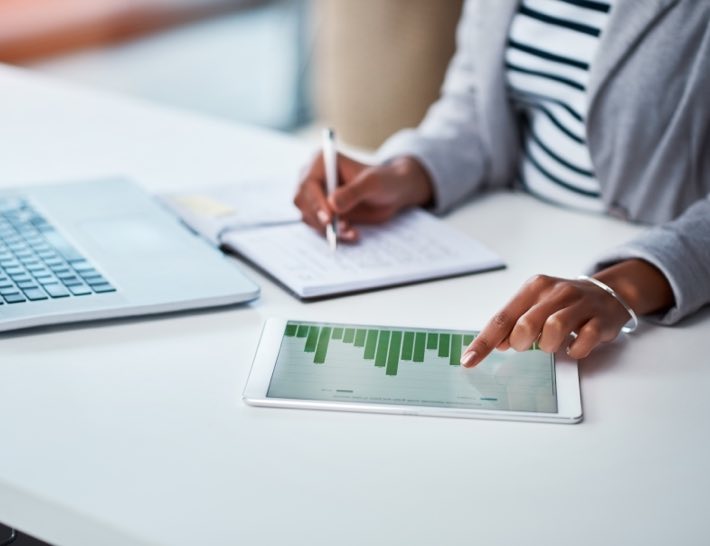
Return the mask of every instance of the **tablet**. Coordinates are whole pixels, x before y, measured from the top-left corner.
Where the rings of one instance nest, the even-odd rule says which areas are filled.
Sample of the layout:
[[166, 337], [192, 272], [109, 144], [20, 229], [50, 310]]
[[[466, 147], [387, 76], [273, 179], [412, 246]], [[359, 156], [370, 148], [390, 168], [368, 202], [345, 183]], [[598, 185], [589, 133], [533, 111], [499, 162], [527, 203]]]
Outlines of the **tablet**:
[[459, 365], [460, 355], [478, 333], [471, 331], [297, 321], [273, 318], [265, 323], [243, 396], [245, 403], [256, 406], [371, 412], [448, 417], [478, 418], [569, 423], [581, 422], [582, 414], [577, 362], [564, 355], [554, 355], [541, 351], [535, 343], [528, 351], [495, 351], [476, 367], [468, 369]]

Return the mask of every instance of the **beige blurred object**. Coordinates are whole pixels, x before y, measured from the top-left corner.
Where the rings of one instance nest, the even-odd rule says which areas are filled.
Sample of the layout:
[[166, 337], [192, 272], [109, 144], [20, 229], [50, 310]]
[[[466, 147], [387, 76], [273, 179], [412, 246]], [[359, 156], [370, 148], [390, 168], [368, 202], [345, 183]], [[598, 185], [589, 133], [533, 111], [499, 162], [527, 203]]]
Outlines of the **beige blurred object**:
[[337, 128], [340, 138], [354, 146], [374, 149], [399, 128], [417, 126], [428, 107], [437, 99], [446, 68], [455, 49], [455, 28], [461, 13], [462, 0], [315, 0], [313, 8], [316, 37], [314, 63], [316, 114], [318, 121]]

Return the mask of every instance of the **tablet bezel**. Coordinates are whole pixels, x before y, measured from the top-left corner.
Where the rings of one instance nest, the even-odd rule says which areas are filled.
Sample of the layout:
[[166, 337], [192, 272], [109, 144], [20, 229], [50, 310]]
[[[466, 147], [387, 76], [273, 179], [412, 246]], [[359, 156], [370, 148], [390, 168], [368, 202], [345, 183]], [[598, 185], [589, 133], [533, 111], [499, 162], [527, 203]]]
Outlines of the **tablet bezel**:
[[[267, 394], [283, 339], [286, 323], [296, 319], [270, 318], [264, 324], [247, 382], [242, 394], [245, 403], [254, 406], [326, 410], [407, 415], [543, 422], [572, 424], [580, 422], [583, 418], [579, 380], [578, 363], [562, 352], [555, 355], [555, 366], [558, 413], [550, 413], [452, 408], [364, 403], [354, 403], [331, 401], [276, 398], [268, 397]], [[305, 320], [300, 322], [339, 326], [344, 323]], [[397, 325], [378, 325], [377, 328], [402, 328], [407, 326]], [[353, 327], [375, 327], [375, 325], [352, 324]]]

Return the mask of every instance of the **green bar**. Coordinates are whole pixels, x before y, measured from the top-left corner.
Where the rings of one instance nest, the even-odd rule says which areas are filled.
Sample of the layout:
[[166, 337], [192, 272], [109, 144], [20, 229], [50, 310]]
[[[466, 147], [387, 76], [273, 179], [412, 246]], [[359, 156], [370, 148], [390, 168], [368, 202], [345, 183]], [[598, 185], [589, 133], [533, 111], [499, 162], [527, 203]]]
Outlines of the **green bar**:
[[427, 344], [426, 348], [429, 349], [436, 349], [437, 347], [438, 334], [434, 333], [428, 333], [427, 338]]
[[472, 334], [467, 334], [463, 336], [463, 345], [464, 343], [467, 347], [472, 342], [475, 336]]
[[305, 352], [315, 352], [317, 344], [319, 329], [319, 327], [315, 326], [311, 326], [309, 329], [308, 334], [305, 345]]
[[337, 340], [342, 339], [343, 333], [343, 328], [335, 327], [337, 328], [333, 328], [332, 333], [332, 339], [333, 339]]
[[439, 334], [439, 338], [438, 355], [440, 357], [448, 357], [449, 353], [450, 335], [442, 333], [443, 334]]
[[393, 331], [391, 335], [391, 339], [390, 343], [386, 369], [386, 375], [393, 376], [397, 375], [402, 339], [402, 331]]
[[364, 354], [364, 359], [371, 360], [375, 358], [375, 354], [377, 345], [378, 331], [376, 330], [368, 330], [367, 335]]
[[415, 338], [413, 362], [423, 362], [424, 360], [425, 353], [426, 333], [422, 332], [417, 332]]
[[403, 338], [402, 353], [401, 358], [408, 361], [412, 360], [414, 339], [414, 332], [405, 332]]
[[314, 360], [314, 364], [321, 364], [325, 363], [326, 356], [329, 342], [331, 334], [331, 327], [322, 327], [318, 340]]
[[309, 326], [307, 325], [298, 325], [297, 333], [297, 337], [301, 338], [305, 338], [307, 335], [309, 330]]
[[388, 347], [390, 336], [390, 331], [386, 330], [379, 331], [378, 343], [375, 358], [375, 366], [381, 367], [385, 366], [387, 361]]
[[451, 339], [450, 365], [460, 365], [461, 354], [462, 348], [462, 335], [458, 334], [452, 334]]
[[365, 344], [367, 331], [364, 329], [358, 329], [356, 332], [355, 336], [354, 345], [356, 347], [363, 347]]
[[344, 331], [343, 338], [343, 342], [346, 343], [352, 343], [354, 339], [355, 330], [351, 328], [346, 328]]
[[286, 325], [285, 332], [285, 336], [290, 337], [294, 337], [296, 334], [298, 327], [298, 325], [294, 323], [289, 323]]

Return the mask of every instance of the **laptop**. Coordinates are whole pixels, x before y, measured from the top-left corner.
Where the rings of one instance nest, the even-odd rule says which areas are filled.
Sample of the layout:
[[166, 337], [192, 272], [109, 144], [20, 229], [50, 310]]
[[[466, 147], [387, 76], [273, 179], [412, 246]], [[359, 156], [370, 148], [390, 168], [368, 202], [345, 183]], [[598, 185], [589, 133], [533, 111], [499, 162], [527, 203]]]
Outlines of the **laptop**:
[[64, 323], [153, 314], [242, 303], [259, 297], [259, 287], [242, 274], [235, 262], [195, 234], [139, 187], [125, 180], [107, 180], [0, 190], [0, 332]]

